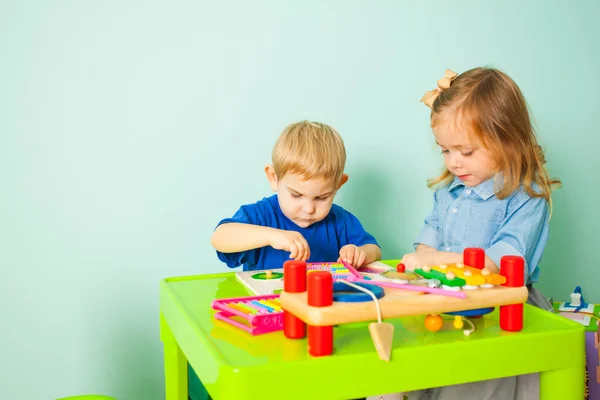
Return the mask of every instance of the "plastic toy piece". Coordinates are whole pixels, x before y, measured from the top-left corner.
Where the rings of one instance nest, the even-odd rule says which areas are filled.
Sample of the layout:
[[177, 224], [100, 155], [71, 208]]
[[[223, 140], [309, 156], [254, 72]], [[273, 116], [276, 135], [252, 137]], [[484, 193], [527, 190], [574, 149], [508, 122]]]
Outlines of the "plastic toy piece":
[[[259, 296], [242, 297], [214, 300], [211, 306], [214, 310], [219, 310], [214, 316], [215, 318], [237, 327], [250, 333], [256, 335], [277, 331], [283, 329], [283, 313], [279, 304], [279, 295], [265, 295]], [[249, 325], [233, 319], [234, 316], [244, 319]]]
[[[356, 284], [349, 285], [348, 281], [340, 280], [333, 283], [333, 301], [340, 302], [359, 302], [372, 301], [371, 293], [376, 298], [382, 298], [385, 293], [381, 287], [370, 284], [356, 282]], [[361, 293], [365, 288], [368, 292]]]
[[[308, 275], [308, 283], [307, 288], [308, 296], [307, 300], [308, 306], [317, 307], [325, 307], [333, 305], [333, 279], [332, 274], [326, 271], [318, 271]], [[308, 350], [310, 355], [317, 356], [324, 356], [331, 355], [333, 351], [333, 326], [318, 326], [308, 325]]]
[[452, 278], [454, 279], [449, 279], [445, 273], [431, 269], [428, 272], [426, 267], [415, 269], [415, 273], [416, 273], [428, 279], [437, 279], [443, 284], [447, 286], [454, 287], [460, 287], [465, 285], [466, 281], [464, 279], [457, 277]]
[[483, 315], [490, 313], [494, 310], [494, 307], [485, 307], [487, 308], [483, 308], [460, 311], [443, 313], [445, 314], [459, 316], [474, 318], [480, 317]]
[[406, 271], [406, 267], [403, 263], [399, 263], [396, 268], [396, 271], [399, 273], [404, 273]]
[[433, 315], [429, 315], [425, 318], [424, 323], [426, 329], [431, 332], [436, 332], [440, 330], [442, 328], [443, 324], [443, 320], [439, 315], [431, 314]]
[[[306, 291], [307, 285], [307, 276], [306, 263], [301, 261], [288, 261], [284, 263], [284, 291], [290, 293], [302, 293]], [[284, 310], [284, 323], [283, 327], [285, 336], [290, 339], [300, 339], [306, 337], [306, 323], [288, 311]]]
[[571, 296], [571, 301], [569, 305], [571, 306], [578, 307], [582, 305], [581, 298], [581, 294], [579, 293], [573, 292], [575, 293], [571, 293], [570, 298]]
[[357, 279], [361, 279], [362, 275], [351, 265], [347, 263], [342, 261], [343, 262], [334, 262], [312, 263], [307, 263], [307, 273], [310, 274], [317, 271], [326, 271], [330, 272], [334, 280], [344, 279], [349, 281], [353, 281]]
[[[505, 276], [507, 280], [503, 286], [510, 287], [520, 287], [524, 285], [524, 258], [517, 256], [503, 256], [501, 259], [501, 267], [500, 269], [501, 275]], [[518, 304], [506, 305], [500, 306], [500, 326], [503, 330], [512, 332], [521, 331], [523, 327], [523, 303]]]
[[464, 326], [463, 319], [461, 316], [457, 315], [454, 319], [453, 326], [457, 329], [462, 329]]
[[425, 293], [436, 294], [440, 294], [446, 296], [460, 298], [466, 298], [466, 293], [452, 291], [436, 288], [412, 285], [392, 283], [392, 282], [373, 281], [359, 280], [355, 281], [361, 283], [367, 283], [373, 285], [397, 289], [407, 290]]
[[581, 310], [582, 309], [588, 308], [588, 303], [585, 302], [580, 286], [577, 286], [574, 291], [570, 296], [571, 298], [571, 302], [568, 302], [564, 304], [564, 308], [573, 307], [576, 309], [572, 312], [577, 312]]

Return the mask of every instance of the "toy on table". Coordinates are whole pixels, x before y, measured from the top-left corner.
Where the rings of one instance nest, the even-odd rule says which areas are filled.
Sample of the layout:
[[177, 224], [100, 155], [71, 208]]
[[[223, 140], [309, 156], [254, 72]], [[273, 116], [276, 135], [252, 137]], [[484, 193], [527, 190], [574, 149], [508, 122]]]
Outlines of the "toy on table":
[[[501, 259], [501, 275], [484, 272], [483, 265], [485, 255], [482, 249], [466, 249], [464, 255], [464, 265], [452, 265], [433, 267], [428, 271], [421, 269], [424, 275], [433, 275], [440, 280], [441, 288], [422, 287], [410, 285], [398, 285], [394, 288], [386, 287], [384, 294], [378, 301], [382, 318], [392, 318], [404, 316], [462, 312], [473, 310], [480, 312], [500, 305], [500, 328], [506, 331], [521, 331], [523, 324], [523, 303], [527, 300], [528, 291], [524, 284], [524, 258], [515, 256], [506, 256]], [[336, 300], [336, 288], [329, 283], [327, 274], [316, 272], [307, 275], [305, 263], [300, 261], [289, 261], [284, 264], [284, 288], [280, 298], [281, 304], [284, 311], [284, 335], [290, 339], [303, 338], [308, 334], [308, 352], [314, 356], [323, 356], [333, 354], [333, 326], [356, 322], [372, 321], [377, 319], [377, 310], [369, 299], [354, 302]], [[391, 282], [369, 281], [370, 286], [387, 286]], [[433, 326], [439, 325], [437, 318], [434, 323], [428, 322]], [[462, 291], [463, 286], [472, 286]], [[354, 282], [363, 285], [363, 281]]]
[[572, 301], [561, 303], [558, 309], [559, 314], [575, 321], [585, 326], [589, 326], [592, 318], [599, 320], [594, 314], [594, 304], [589, 304], [585, 302], [580, 286], [577, 286], [574, 291], [570, 296]]
[[[242, 271], [236, 272], [236, 279], [256, 295], [279, 294], [283, 288], [283, 269], [279, 269], [259, 271]], [[347, 263], [341, 262], [321, 262], [317, 263], [307, 263], [307, 273], [324, 270], [330, 272], [335, 280], [344, 279], [352, 281], [363, 277], [357, 270]]]
[[[250, 333], [253, 335], [257, 335], [277, 331], [283, 329], [283, 313], [279, 299], [279, 295], [263, 295], [261, 296], [239, 297], [214, 300], [211, 305], [213, 309], [218, 310], [214, 317]], [[244, 322], [233, 319], [234, 316], [241, 318]]]

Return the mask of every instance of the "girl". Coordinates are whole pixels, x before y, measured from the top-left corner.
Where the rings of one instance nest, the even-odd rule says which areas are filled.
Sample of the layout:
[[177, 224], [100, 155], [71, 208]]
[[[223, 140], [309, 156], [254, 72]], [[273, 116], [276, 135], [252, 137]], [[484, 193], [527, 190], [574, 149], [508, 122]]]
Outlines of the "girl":
[[[550, 178], [546, 169], [544, 156], [535, 136], [526, 102], [519, 88], [512, 79], [502, 72], [491, 68], [475, 68], [459, 75], [449, 70], [438, 82], [438, 88], [426, 93], [421, 100], [431, 109], [430, 122], [435, 139], [443, 155], [445, 167], [441, 175], [429, 181], [427, 186], [435, 188], [433, 209], [425, 219], [425, 224], [414, 244], [416, 252], [404, 255], [403, 262], [409, 270], [428, 265], [462, 262], [462, 253], [465, 247], [485, 248], [485, 268], [499, 273], [500, 260], [503, 255], [520, 255], [526, 260], [525, 279], [529, 292], [529, 303], [552, 311], [551, 303], [533, 287], [539, 277], [539, 265], [548, 237], [548, 224], [551, 211], [551, 189], [561, 181]], [[407, 393], [408, 398], [433, 399], [532, 399], [539, 398], [539, 376], [535, 374], [432, 389], [422, 392]]]
[[486, 255], [485, 267], [499, 273], [500, 260], [503, 255], [520, 255], [526, 262], [526, 282], [530, 291], [530, 302], [543, 308], [553, 309], [533, 286], [539, 279], [539, 265], [548, 237], [548, 225], [551, 208], [551, 189], [561, 181], [549, 178], [545, 165], [544, 154], [536, 139], [525, 100], [519, 88], [512, 79], [502, 72], [491, 68], [476, 68], [459, 75], [447, 69], [444, 79], [438, 80], [438, 88], [425, 94], [421, 101], [431, 108], [431, 128], [444, 158], [445, 167], [441, 175], [427, 182], [429, 187], [436, 187], [433, 209], [425, 219], [425, 225], [415, 242], [416, 252], [403, 256], [403, 262], [408, 269], [445, 263], [462, 262], [462, 251], [467, 247], [484, 247]]

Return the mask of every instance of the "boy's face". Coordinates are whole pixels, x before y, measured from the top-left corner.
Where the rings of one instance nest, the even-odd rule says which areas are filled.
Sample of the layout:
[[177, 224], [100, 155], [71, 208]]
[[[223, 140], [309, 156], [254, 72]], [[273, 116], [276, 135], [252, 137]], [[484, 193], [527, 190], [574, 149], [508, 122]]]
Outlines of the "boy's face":
[[[278, 201], [281, 209], [284, 215], [300, 227], [305, 228], [324, 219], [328, 214], [332, 206], [334, 197], [341, 184], [336, 186], [332, 180], [320, 178], [316, 178], [305, 180], [303, 176], [293, 173], [287, 173], [282, 179], [278, 179], [273, 168], [270, 164], [266, 169], [267, 176], [271, 185], [272, 190], [278, 194]], [[345, 175], [342, 180], [342, 185], [348, 177]]]
[[465, 129], [451, 120], [442, 120], [432, 129], [437, 143], [441, 149], [447, 169], [454, 175], [461, 179], [466, 186], [473, 187], [478, 185], [494, 176], [498, 169], [494, 158], [490, 152], [480, 144], [473, 142]]

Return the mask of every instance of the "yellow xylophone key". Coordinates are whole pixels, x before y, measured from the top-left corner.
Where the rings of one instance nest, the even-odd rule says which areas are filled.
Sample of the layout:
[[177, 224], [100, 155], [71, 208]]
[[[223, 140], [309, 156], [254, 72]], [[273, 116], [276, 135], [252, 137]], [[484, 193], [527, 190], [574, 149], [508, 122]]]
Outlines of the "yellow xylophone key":
[[470, 266], [463, 266], [464, 269], [471, 271], [475, 274], [479, 274], [484, 277], [487, 284], [496, 285], [501, 285], [506, 283], [506, 277], [499, 274], [493, 273], [486, 269], [480, 270]]
[[257, 310], [247, 306], [242, 303], [228, 303], [227, 305], [230, 307], [247, 314], [257, 314], [258, 312]]

